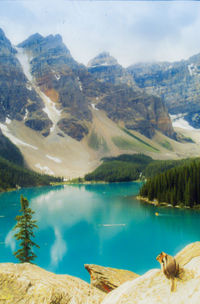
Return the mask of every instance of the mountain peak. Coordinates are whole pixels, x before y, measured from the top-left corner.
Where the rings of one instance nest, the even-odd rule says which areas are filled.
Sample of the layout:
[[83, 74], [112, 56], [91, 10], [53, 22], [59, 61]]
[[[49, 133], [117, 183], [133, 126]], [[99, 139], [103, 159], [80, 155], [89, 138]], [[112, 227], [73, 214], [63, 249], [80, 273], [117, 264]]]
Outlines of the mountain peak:
[[10, 54], [10, 53], [15, 54], [16, 52], [16, 51], [12, 46], [11, 42], [9, 41], [5, 35], [4, 31], [0, 28], [0, 51], [1, 53]]
[[0, 28], [0, 39], [3, 39], [1, 38], [6, 36], [5, 35], [4, 31]]
[[52, 34], [48, 36], [44, 39], [47, 41], [54, 42], [62, 43], [63, 41], [62, 40], [62, 36], [60, 34], [52, 35]]
[[26, 48], [27, 47], [31, 47], [32, 45], [42, 41], [44, 39], [43, 36], [38, 33], [36, 33], [32, 35], [21, 43], [17, 45], [19, 46], [18, 47]]
[[105, 52], [105, 51], [101, 53], [97, 56], [93, 58], [93, 59], [89, 61], [88, 66], [88, 67], [101, 66], [108, 66], [119, 65], [117, 61], [114, 57], [111, 56], [109, 52]]
[[33, 53], [38, 54], [52, 52], [49, 50], [56, 50], [57, 53], [65, 53], [66, 56], [66, 53], [68, 57], [72, 57], [71, 56], [70, 52], [63, 42], [61, 35], [58, 34], [54, 35], [51, 34], [45, 37], [44, 37], [38, 33], [36, 33], [18, 45], [18, 47], [19, 47], [31, 50]]

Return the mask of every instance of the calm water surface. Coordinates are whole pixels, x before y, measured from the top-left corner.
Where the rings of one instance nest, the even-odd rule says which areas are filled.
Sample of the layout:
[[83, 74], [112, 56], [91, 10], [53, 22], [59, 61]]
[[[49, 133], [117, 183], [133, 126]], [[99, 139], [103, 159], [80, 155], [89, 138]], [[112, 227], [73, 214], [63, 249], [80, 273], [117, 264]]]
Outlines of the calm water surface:
[[[83, 266], [85, 263], [95, 264], [131, 270], [141, 274], [153, 267], [159, 267], [156, 257], [162, 250], [173, 255], [189, 243], [200, 240], [200, 212], [196, 211], [167, 208], [159, 208], [138, 202], [133, 196], [139, 192], [140, 183], [117, 183], [115, 184], [107, 184], [47, 187], [24, 189], [0, 195], [0, 262], [17, 262], [12, 253], [17, 248], [13, 235], [12, 229], [15, 224], [15, 216], [19, 214], [21, 193], [28, 198], [32, 209], [35, 210], [39, 228], [36, 232], [36, 241], [41, 248], [35, 251], [38, 256], [36, 263], [46, 269], [57, 273], [73, 275], [89, 281], [89, 276]], [[155, 212], [159, 212], [159, 216], [155, 216]]]

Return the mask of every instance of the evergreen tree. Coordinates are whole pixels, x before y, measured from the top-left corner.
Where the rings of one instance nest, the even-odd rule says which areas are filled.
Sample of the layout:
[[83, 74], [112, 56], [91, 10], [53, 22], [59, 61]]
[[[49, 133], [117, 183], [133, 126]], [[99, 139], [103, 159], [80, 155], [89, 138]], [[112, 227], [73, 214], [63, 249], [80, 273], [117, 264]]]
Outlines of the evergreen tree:
[[22, 196], [21, 197], [20, 201], [21, 205], [21, 210], [19, 211], [23, 214], [16, 216], [16, 220], [17, 222], [14, 228], [14, 230], [18, 230], [17, 231], [14, 235], [17, 241], [21, 241], [20, 245], [20, 249], [13, 253], [16, 257], [21, 263], [28, 262], [30, 263], [37, 257], [32, 250], [33, 245], [34, 246], [38, 248], [39, 248], [39, 246], [31, 240], [35, 236], [33, 232], [34, 228], [39, 228], [36, 224], [37, 221], [32, 219], [32, 217], [35, 212], [29, 207], [29, 203], [27, 199]]

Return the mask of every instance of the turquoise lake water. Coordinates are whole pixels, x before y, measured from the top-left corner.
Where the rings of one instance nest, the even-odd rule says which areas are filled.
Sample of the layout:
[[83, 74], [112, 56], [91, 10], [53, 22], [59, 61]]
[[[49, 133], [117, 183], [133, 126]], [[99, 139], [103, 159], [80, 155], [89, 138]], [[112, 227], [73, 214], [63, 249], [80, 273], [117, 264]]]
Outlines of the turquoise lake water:
[[[89, 275], [82, 265], [87, 264], [94, 264], [130, 270], [140, 274], [152, 268], [160, 268], [155, 258], [162, 250], [173, 255], [189, 243], [200, 240], [200, 212], [196, 211], [167, 208], [159, 208], [139, 202], [133, 197], [139, 192], [140, 183], [118, 183], [114, 184], [107, 184], [47, 187], [23, 189], [8, 193], [0, 194], [0, 262], [18, 262], [12, 253], [16, 248], [12, 229], [15, 224], [15, 216], [19, 214], [21, 193], [28, 198], [31, 207], [35, 212], [35, 218], [37, 219], [39, 228], [36, 232], [35, 242], [41, 247], [35, 251], [38, 256], [36, 264], [46, 269], [59, 274], [70, 274], [89, 281]], [[159, 216], [155, 216], [155, 212], [159, 212]]]

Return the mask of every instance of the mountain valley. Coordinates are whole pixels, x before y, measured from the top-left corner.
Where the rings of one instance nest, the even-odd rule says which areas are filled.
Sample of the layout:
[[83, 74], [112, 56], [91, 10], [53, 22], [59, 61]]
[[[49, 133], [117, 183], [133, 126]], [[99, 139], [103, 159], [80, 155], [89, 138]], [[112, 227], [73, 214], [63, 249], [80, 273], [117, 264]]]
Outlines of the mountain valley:
[[[186, 113], [189, 102], [195, 104], [197, 115], [199, 110], [197, 94], [192, 88], [188, 89], [188, 100], [183, 107], [184, 100], [177, 94], [176, 99], [174, 93], [175, 84], [170, 84], [170, 77], [168, 77], [168, 96], [153, 79], [150, 68], [146, 67], [147, 71], [143, 68], [131, 67], [126, 69], [119, 65], [116, 59], [105, 52], [99, 55], [90, 61], [87, 67], [75, 61], [59, 35], [43, 37], [39, 34], [34, 34], [17, 46], [13, 46], [0, 29], [0, 128], [3, 134], [11, 140], [20, 150], [28, 167], [35, 171], [63, 177], [67, 179], [82, 176], [96, 168], [100, 163], [103, 156], [115, 156], [125, 153], [132, 154], [141, 152], [157, 159], [175, 159], [199, 155], [200, 134], [193, 127], [198, 127], [198, 123], [193, 123], [185, 129], [181, 127], [174, 128], [170, 117], [167, 108], [171, 114], [181, 114], [180, 118], [188, 119], [189, 111], [186, 116], [182, 115], [182, 110]], [[190, 86], [197, 82], [197, 77], [191, 66], [191, 71], [188, 77]], [[172, 95], [173, 103], [168, 101]], [[181, 76], [177, 76], [176, 83]], [[177, 123], [177, 115], [174, 119]]]

